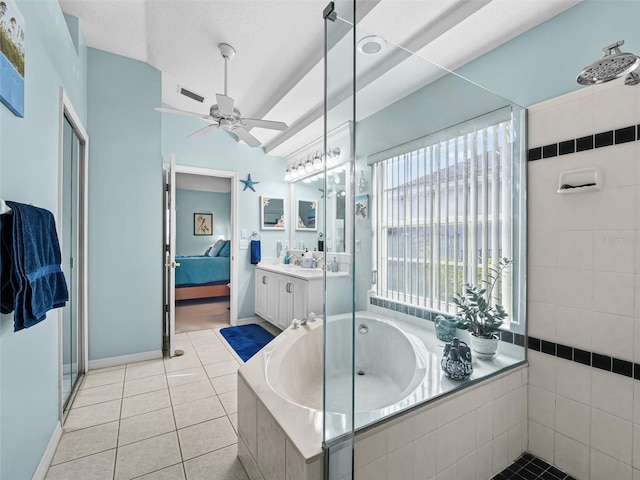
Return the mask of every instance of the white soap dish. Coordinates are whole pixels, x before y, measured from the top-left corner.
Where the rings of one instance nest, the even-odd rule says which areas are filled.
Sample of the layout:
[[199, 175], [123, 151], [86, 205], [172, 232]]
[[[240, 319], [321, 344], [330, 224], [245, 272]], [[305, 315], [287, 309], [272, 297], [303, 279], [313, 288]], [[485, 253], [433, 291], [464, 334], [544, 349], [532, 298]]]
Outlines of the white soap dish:
[[563, 172], [560, 172], [558, 188], [557, 192], [562, 194], [573, 193], [577, 193], [601, 190], [602, 184], [602, 175], [599, 168], [595, 167]]

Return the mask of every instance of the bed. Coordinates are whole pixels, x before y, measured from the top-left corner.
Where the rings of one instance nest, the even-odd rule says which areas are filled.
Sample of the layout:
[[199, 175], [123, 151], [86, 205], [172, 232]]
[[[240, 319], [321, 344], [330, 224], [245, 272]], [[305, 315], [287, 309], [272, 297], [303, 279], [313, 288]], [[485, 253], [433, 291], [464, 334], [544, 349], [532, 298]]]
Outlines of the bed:
[[230, 281], [230, 257], [226, 256], [220, 256], [212, 257], [204, 255], [205, 256], [176, 256], [176, 262], [181, 264], [175, 270], [176, 300], [181, 300], [205, 298], [223, 296], [227, 296], [231, 293], [228, 285]]

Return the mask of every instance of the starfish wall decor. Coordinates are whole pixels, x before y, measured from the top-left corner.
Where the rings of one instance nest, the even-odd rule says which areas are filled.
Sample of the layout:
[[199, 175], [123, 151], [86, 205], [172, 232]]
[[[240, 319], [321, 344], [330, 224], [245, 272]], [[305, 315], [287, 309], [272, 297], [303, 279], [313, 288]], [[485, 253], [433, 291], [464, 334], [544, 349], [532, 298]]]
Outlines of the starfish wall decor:
[[261, 182], [253, 181], [252, 182], [251, 175], [252, 174], [248, 174], [248, 176], [247, 180], [240, 180], [240, 182], [244, 183], [245, 187], [244, 185], [243, 191], [244, 191], [248, 188], [255, 192], [254, 184], [255, 185]]

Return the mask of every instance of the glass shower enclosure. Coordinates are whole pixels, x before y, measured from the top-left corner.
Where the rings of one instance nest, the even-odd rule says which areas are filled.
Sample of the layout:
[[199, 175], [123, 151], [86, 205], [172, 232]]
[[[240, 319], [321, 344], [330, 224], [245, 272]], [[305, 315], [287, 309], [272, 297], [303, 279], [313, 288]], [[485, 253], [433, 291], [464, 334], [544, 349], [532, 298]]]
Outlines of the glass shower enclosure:
[[[358, 478], [353, 455], [359, 434], [383, 426], [385, 422], [522, 364], [525, 359], [526, 178], [525, 173], [526, 130], [525, 109], [424, 58], [428, 51], [413, 53], [370, 31], [377, 26], [369, 14], [360, 20], [354, 0], [331, 2], [324, 11], [325, 33], [325, 152], [332, 152], [331, 133], [351, 123], [347, 169], [346, 230], [350, 291], [334, 291], [331, 276], [325, 276], [325, 312], [340, 298], [349, 297], [350, 310], [324, 318], [323, 438], [325, 457], [325, 479]], [[507, 316], [496, 333], [498, 353], [484, 357], [473, 352], [473, 374], [459, 381], [448, 377], [440, 368], [446, 341], [436, 336], [435, 320], [446, 319], [451, 325], [458, 309], [451, 298], [464, 291], [464, 284], [487, 286], [506, 257], [510, 265], [498, 274], [488, 302], [504, 306]], [[453, 335], [468, 343], [472, 335], [459, 324]], [[325, 165], [324, 192], [328, 188]], [[422, 46], [409, 42], [417, 52]]]

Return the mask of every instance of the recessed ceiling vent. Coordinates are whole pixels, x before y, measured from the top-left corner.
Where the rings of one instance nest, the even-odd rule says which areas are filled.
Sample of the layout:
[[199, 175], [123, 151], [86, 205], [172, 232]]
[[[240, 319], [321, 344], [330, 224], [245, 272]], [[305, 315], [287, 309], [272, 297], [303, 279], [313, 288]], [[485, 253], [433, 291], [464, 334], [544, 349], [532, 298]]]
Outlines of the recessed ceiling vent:
[[183, 95], [187, 97], [200, 103], [204, 102], [205, 97], [204, 97], [189, 90], [179, 85], [178, 86], [178, 92]]

